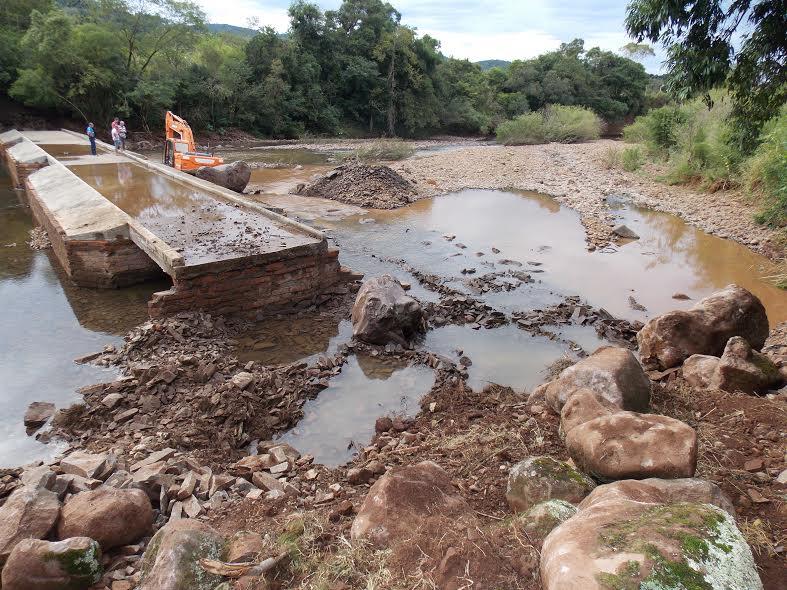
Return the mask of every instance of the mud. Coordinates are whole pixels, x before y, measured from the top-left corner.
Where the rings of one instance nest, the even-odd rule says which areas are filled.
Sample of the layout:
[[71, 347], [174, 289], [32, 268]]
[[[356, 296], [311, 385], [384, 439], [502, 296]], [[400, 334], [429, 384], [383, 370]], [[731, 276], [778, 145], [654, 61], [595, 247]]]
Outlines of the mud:
[[387, 166], [375, 166], [353, 163], [339, 166], [301, 190], [295, 190], [300, 194], [334, 200], [366, 208], [391, 209], [403, 206], [417, 199], [417, 195], [411, 184]]

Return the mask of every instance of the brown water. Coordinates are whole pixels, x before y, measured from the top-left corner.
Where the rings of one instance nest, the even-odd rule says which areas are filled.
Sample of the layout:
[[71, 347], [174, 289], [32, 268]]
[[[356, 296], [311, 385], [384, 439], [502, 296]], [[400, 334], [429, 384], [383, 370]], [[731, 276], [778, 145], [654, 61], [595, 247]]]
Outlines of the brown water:
[[76, 388], [115, 377], [114, 371], [74, 364], [73, 359], [100, 350], [107, 344], [121, 343], [121, 335], [147, 318], [147, 301], [153, 292], [168, 287], [160, 282], [122, 290], [93, 290], [74, 287], [62, 273], [50, 251], [33, 251], [26, 243], [32, 224], [29, 210], [20, 205], [4, 169], [0, 166], [0, 298], [2, 302], [0, 346], [0, 417], [0, 466], [13, 466], [56, 454], [61, 447], [57, 444], [43, 445], [27, 434], [21, 421], [27, 406], [31, 401], [52, 401], [59, 407], [65, 407], [78, 400]]
[[433, 371], [421, 366], [406, 367], [394, 362], [371, 357], [350, 356], [339, 375], [331, 380], [329, 387], [304, 405], [304, 416], [295, 427], [282, 436], [280, 440], [290, 444], [302, 452], [314, 455], [316, 462], [329, 466], [335, 466], [346, 462], [356, 450], [368, 444], [374, 433], [375, 419], [382, 415], [414, 416], [418, 411], [420, 398], [430, 390], [434, 382]]
[[82, 144], [36, 144], [51, 156], [55, 158], [67, 161], [69, 159], [90, 154], [90, 148], [89, 144], [86, 143]]
[[[748, 288], [762, 300], [772, 324], [787, 319], [787, 293], [763, 278], [776, 273], [776, 264], [734, 242], [714, 237], [690, 226], [677, 217], [663, 213], [625, 208], [618, 210], [618, 217], [642, 238], [603, 252], [586, 252], [579, 215], [550, 198], [536, 194], [480, 190], [466, 190], [452, 195], [423, 200], [398, 210], [378, 211], [337, 221], [322, 221], [341, 248], [340, 258], [346, 266], [370, 274], [389, 270], [410, 280], [400, 265], [382, 262], [372, 254], [384, 253], [388, 259], [403, 260], [417, 269], [444, 277], [447, 284], [473, 294], [464, 281], [491, 272], [518, 270], [530, 273], [534, 281], [511, 291], [485, 294], [482, 298], [494, 307], [507, 311], [536, 309], [557, 301], [560, 295], [581, 295], [582, 299], [619, 317], [642, 320], [670, 310], [689, 308], [693, 302], [733, 282]], [[647, 308], [646, 313], [630, 308], [629, 296]], [[680, 292], [691, 296], [691, 301], [674, 300], [671, 295]], [[476, 274], [462, 275], [462, 269], [474, 270]], [[522, 266], [504, 263], [508, 258]], [[456, 235], [452, 242], [442, 235]], [[375, 223], [358, 223], [371, 218]]]
[[305, 234], [295, 233], [272, 223], [267, 218], [223, 201], [197, 188], [163, 176], [134, 163], [114, 163], [72, 166], [72, 171], [125, 212], [139, 220], [151, 231], [183, 255], [187, 265], [191, 265], [255, 254], [259, 254], [313, 242], [314, 238]]

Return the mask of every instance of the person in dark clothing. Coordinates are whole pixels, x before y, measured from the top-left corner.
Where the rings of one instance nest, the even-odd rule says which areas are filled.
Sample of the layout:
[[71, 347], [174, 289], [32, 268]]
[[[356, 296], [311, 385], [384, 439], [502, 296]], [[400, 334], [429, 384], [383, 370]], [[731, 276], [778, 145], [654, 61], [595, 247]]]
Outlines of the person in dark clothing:
[[96, 136], [94, 127], [94, 123], [90, 122], [87, 127], [86, 133], [90, 142], [91, 153], [93, 156], [97, 155], [96, 146]]

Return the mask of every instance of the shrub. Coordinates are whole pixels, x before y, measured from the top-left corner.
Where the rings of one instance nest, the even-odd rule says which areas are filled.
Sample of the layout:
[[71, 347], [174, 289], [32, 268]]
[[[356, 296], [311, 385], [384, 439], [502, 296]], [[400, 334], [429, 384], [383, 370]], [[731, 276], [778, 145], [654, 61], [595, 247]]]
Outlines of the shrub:
[[647, 138], [649, 143], [658, 150], [668, 150], [674, 147], [678, 144], [678, 136], [679, 127], [686, 122], [686, 116], [678, 107], [670, 106], [666, 106], [650, 111], [645, 117], [645, 124], [647, 131]]
[[506, 145], [542, 144], [546, 142], [546, 136], [544, 120], [541, 114], [537, 112], [523, 114], [512, 120], [505, 121], [499, 125], [496, 130], [497, 141]]
[[764, 208], [756, 217], [758, 222], [774, 227], [782, 227], [787, 226], [787, 105], [785, 105], [778, 116], [772, 119], [765, 125], [761, 138], [761, 143], [751, 158], [745, 163], [745, 181], [748, 188], [754, 193], [760, 195], [763, 201]]
[[501, 123], [496, 129], [497, 141], [506, 145], [515, 145], [538, 144], [550, 142], [572, 143], [598, 138], [600, 134], [601, 122], [598, 116], [587, 108], [574, 106], [550, 105], [534, 113], [526, 113], [514, 119]]
[[621, 150], [610, 146], [603, 151], [601, 159], [602, 166], [606, 169], [622, 168], [621, 155]]
[[631, 172], [638, 170], [644, 162], [644, 157], [642, 152], [639, 147], [633, 146], [635, 147], [627, 147], [623, 149], [620, 155], [620, 164], [624, 170]]
[[401, 160], [406, 158], [412, 156], [415, 150], [410, 144], [405, 141], [389, 139], [376, 141], [362, 146], [346, 154], [342, 154], [340, 157], [347, 160], [357, 160], [365, 163], [379, 161], [390, 161]]

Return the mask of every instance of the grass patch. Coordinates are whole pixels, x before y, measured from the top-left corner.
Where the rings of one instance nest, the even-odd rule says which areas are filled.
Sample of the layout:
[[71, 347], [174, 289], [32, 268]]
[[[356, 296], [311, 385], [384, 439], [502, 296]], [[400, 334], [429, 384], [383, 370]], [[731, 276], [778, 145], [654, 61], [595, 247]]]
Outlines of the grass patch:
[[[783, 106], [780, 115], [767, 123], [761, 137], [762, 142], [754, 154], [747, 162], [745, 168], [745, 180], [747, 188], [763, 202], [763, 209], [757, 216], [757, 221], [772, 227], [787, 227], [787, 106]], [[782, 286], [787, 282], [787, 277], [781, 276]]]
[[414, 154], [415, 150], [412, 145], [404, 141], [390, 139], [392, 140], [381, 140], [363, 145], [348, 153], [339, 156], [343, 161], [352, 160], [366, 163], [384, 161], [396, 161], [408, 158]]
[[529, 145], [553, 142], [566, 143], [575, 143], [598, 138], [600, 134], [601, 122], [598, 116], [590, 110], [582, 107], [574, 106], [550, 105], [536, 112], [523, 114], [515, 119], [504, 122], [497, 126], [496, 134], [498, 142], [507, 145]]

